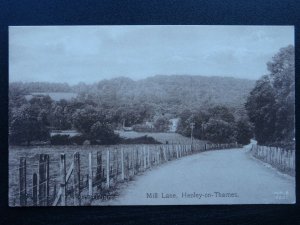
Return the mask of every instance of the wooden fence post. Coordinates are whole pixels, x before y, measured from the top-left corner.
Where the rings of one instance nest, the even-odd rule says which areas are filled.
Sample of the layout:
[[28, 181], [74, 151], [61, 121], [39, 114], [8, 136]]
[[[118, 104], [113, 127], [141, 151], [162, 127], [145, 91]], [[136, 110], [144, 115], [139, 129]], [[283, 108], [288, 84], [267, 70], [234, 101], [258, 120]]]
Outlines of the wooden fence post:
[[61, 196], [61, 206], [65, 206], [66, 204], [66, 166], [65, 155], [63, 152], [61, 155], [60, 166], [61, 182], [60, 180]]
[[74, 205], [76, 206], [81, 204], [80, 193], [80, 156], [79, 152], [75, 152], [74, 155], [74, 164], [73, 179], [74, 197]]
[[276, 160], [277, 166], [280, 165], [280, 152], [277, 146], [276, 149], [276, 157], [277, 159]]
[[132, 149], [132, 175], [134, 176], [136, 173], [136, 150], [134, 146]]
[[286, 171], [286, 157], [287, 153], [286, 155], [287, 152], [284, 148], [283, 153], [284, 151], [283, 157], [284, 155], [283, 167], [284, 165], [283, 170]]
[[41, 206], [45, 206], [49, 205], [49, 155], [45, 154], [40, 154], [39, 163], [39, 205]]
[[57, 192], [56, 180], [54, 180], [54, 185], [53, 196], [52, 201], [54, 202], [56, 198]]
[[293, 169], [295, 169], [294, 166], [294, 151], [291, 151], [291, 169], [295, 170]]
[[143, 153], [144, 165], [144, 169], [145, 171], [147, 167], [147, 163], [146, 152], [146, 148], [145, 150], [146, 146], [143, 146]]
[[125, 174], [124, 171], [125, 173], [124, 168], [124, 150], [125, 149], [121, 148], [121, 179], [124, 180], [125, 178]]
[[139, 153], [137, 146], [135, 150], [136, 156], [136, 160], [135, 158], [136, 166], [136, 174], [138, 174], [140, 167], [139, 156], [140, 158]]
[[292, 167], [295, 171], [295, 167], [297, 166], [295, 166], [296, 160], [296, 155], [294, 154], [296, 154], [294, 150], [292, 153]]
[[129, 169], [130, 178], [133, 176], [134, 172], [134, 165], [133, 161], [134, 163], [133, 159], [134, 161], [133, 155], [133, 151], [134, 151], [131, 147], [130, 151], [129, 155], [130, 153], [129, 159], [130, 157], [130, 162], [129, 166], [130, 170]]
[[181, 158], [182, 157], [183, 145], [181, 145], [180, 148], [179, 157]]
[[106, 187], [109, 188], [110, 184], [110, 153], [108, 148], [106, 151]]
[[291, 167], [290, 161], [291, 155], [290, 157], [290, 152], [291, 151], [287, 150], [287, 166], [289, 171]]
[[134, 150], [132, 147], [130, 150], [130, 176], [131, 178], [134, 174]]
[[150, 169], [152, 162], [150, 151], [150, 146], [147, 146], [147, 152], [148, 166]]
[[164, 161], [167, 161], [166, 152], [166, 150], [164, 146], [163, 147], [163, 151]]
[[38, 178], [37, 180], [37, 175], [35, 172], [33, 175], [33, 179], [32, 188], [33, 186], [32, 190], [33, 206], [37, 206], [38, 190], [37, 186]]
[[93, 192], [92, 194], [93, 191], [92, 188], [93, 190], [92, 179], [93, 181], [92, 170], [92, 154], [90, 151], [89, 156], [89, 173], [88, 182], [89, 180], [88, 184], [89, 196], [92, 196]]
[[97, 151], [97, 163], [96, 176], [95, 180], [97, 184], [97, 189], [100, 190], [102, 189], [102, 178], [103, 180], [102, 175], [102, 153], [101, 151]]
[[25, 157], [21, 157], [20, 159], [19, 170], [19, 188], [20, 206], [26, 206], [27, 204], [27, 200], [26, 177], [26, 159]]

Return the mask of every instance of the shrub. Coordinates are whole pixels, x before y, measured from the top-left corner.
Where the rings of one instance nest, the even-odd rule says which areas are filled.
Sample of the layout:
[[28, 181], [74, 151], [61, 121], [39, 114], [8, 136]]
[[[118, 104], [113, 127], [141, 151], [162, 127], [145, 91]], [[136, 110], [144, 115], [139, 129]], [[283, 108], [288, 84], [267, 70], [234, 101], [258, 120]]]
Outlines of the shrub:
[[143, 136], [135, 138], [121, 139], [120, 143], [123, 144], [162, 144], [156, 140], [152, 137], [148, 137], [146, 134], [145, 136]]
[[155, 130], [158, 132], [165, 132], [169, 130], [170, 121], [166, 118], [164, 117], [160, 117], [155, 121], [154, 126]]
[[53, 135], [50, 139], [51, 146], [52, 145], [69, 145], [71, 143], [69, 137], [69, 135]]
[[110, 124], [105, 122], [99, 122], [99, 121], [94, 124], [91, 127], [89, 135], [89, 139], [90, 139], [92, 144], [106, 144], [104, 145], [111, 144], [116, 144], [119, 140], [119, 136], [115, 134]]
[[69, 137], [70, 143], [80, 145], [84, 144], [82, 143], [87, 139], [82, 135], [75, 135], [77, 136]]

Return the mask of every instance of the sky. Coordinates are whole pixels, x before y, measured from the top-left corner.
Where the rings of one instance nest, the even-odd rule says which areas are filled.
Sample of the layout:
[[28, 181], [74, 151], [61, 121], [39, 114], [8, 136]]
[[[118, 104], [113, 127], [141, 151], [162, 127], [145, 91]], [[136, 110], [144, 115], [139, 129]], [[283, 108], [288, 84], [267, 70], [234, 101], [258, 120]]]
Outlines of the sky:
[[281, 48], [294, 43], [294, 26], [199, 26], [183, 25], [181, 26], [13, 26], [9, 27], [9, 76], [10, 82], [16, 81], [31, 82], [66, 82], [70, 84], [76, 84], [80, 82], [90, 83], [122, 76], [137, 80], [156, 75], [191, 75], [214, 76], [226, 76], [250, 79], [258, 79], [263, 75], [268, 73], [266, 63], [271, 60], [273, 55]]

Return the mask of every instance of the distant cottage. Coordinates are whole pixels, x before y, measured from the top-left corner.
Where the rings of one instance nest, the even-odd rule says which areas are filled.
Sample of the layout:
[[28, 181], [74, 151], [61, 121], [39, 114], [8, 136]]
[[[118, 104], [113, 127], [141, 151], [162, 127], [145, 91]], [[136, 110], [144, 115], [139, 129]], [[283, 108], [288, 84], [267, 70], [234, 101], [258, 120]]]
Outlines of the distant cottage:
[[150, 128], [154, 128], [154, 126], [153, 122], [148, 122], [148, 120], [145, 124], [146, 126]]

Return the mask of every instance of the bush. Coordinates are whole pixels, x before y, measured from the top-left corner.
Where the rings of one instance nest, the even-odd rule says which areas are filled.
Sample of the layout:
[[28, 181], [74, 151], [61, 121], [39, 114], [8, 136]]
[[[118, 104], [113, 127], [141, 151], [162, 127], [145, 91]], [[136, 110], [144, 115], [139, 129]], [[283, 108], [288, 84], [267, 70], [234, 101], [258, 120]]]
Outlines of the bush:
[[165, 132], [169, 130], [170, 121], [166, 118], [164, 117], [160, 117], [155, 121], [154, 125], [156, 133], [157, 132]]
[[69, 137], [69, 135], [53, 135], [50, 139], [51, 146], [52, 145], [67, 145], [71, 144]]
[[50, 140], [51, 145], [70, 145], [74, 144], [78, 145], [82, 145], [83, 143], [86, 139], [87, 138], [83, 136], [85, 135], [78, 135], [71, 137], [68, 135], [61, 135], [57, 134], [59, 135], [53, 135]]
[[120, 143], [123, 144], [161, 144], [160, 142], [156, 141], [153, 137], [149, 137], [146, 135], [144, 136], [135, 138], [121, 139]]
[[119, 136], [115, 134], [110, 124], [105, 122], [100, 123], [102, 122], [97, 122], [91, 126], [90, 132], [88, 136], [92, 144], [105, 144], [103, 145], [116, 144], [119, 140]]
[[210, 119], [206, 127], [205, 132], [207, 140], [208, 140], [214, 143], [232, 143], [236, 141], [235, 136], [235, 128], [234, 124], [232, 124], [220, 119]]
[[82, 135], [75, 135], [77, 136], [69, 137], [70, 143], [80, 145], [84, 144], [82, 143], [87, 139]]
[[236, 140], [238, 144], [246, 145], [250, 143], [250, 141], [253, 136], [252, 126], [251, 125], [248, 120], [239, 120], [236, 124], [236, 131], [237, 129], [236, 136]]

